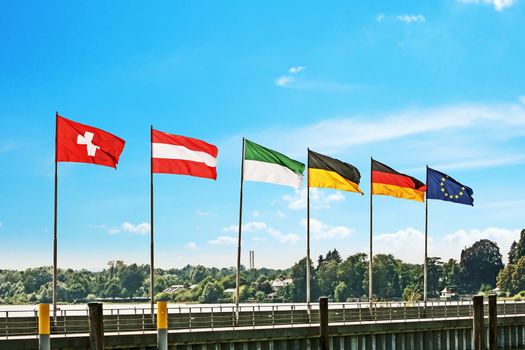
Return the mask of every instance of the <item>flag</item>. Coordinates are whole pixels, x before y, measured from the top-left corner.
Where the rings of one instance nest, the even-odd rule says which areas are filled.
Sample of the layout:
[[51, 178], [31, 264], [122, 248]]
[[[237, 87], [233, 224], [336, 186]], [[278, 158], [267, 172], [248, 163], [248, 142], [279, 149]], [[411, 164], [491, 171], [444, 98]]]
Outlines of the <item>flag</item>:
[[357, 168], [349, 164], [333, 158], [308, 150], [308, 183], [309, 187], [333, 188], [346, 191], [363, 193], [359, 187], [361, 175]]
[[372, 194], [377, 195], [384, 195], [423, 202], [426, 189], [425, 184], [413, 177], [400, 173], [389, 167], [377, 161], [372, 160]]
[[435, 199], [447, 201], [460, 204], [464, 204], [473, 206], [474, 199], [473, 198], [473, 189], [463, 185], [454, 179], [447, 175], [431, 168], [427, 168], [427, 199]]
[[218, 150], [216, 146], [197, 139], [183, 136], [170, 134], [152, 129], [151, 135], [152, 149], [152, 173], [158, 173], [188, 175], [197, 177], [208, 178], [216, 180], [217, 176], [216, 170]]
[[299, 188], [302, 182], [305, 165], [282, 154], [259, 145], [248, 140], [245, 140], [244, 171], [243, 179], [245, 180], [265, 182], [290, 186], [295, 188]]
[[97, 128], [78, 123], [67, 119], [56, 114], [56, 162], [76, 162], [97, 164], [116, 168], [121, 153], [125, 144], [124, 140], [112, 134]]

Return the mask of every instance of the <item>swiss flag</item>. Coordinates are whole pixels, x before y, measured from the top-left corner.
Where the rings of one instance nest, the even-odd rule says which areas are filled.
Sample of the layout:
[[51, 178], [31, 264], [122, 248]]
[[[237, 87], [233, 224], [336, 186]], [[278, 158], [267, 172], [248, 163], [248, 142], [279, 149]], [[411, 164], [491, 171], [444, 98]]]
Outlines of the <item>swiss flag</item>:
[[121, 153], [125, 144], [124, 140], [112, 134], [97, 128], [81, 124], [62, 117], [56, 113], [56, 162], [80, 162], [108, 166], [116, 168]]

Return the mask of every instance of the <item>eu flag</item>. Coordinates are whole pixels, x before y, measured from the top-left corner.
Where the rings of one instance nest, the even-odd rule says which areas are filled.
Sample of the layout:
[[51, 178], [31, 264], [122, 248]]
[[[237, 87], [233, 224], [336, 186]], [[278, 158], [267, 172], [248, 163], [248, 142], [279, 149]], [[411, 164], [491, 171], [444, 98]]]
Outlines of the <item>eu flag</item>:
[[473, 205], [474, 200], [473, 197], [473, 189], [463, 185], [451, 177], [445, 174], [430, 168], [427, 168], [427, 199], [436, 199], [461, 204]]

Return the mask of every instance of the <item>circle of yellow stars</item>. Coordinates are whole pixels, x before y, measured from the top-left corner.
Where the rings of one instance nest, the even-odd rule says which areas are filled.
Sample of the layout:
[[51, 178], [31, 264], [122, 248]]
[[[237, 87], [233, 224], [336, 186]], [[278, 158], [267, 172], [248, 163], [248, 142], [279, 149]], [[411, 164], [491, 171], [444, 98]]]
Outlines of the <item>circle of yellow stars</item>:
[[459, 199], [460, 196], [463, 196], [465, 189], [465, 187], [461, 187], [461, 191], [457, 194], [454, 194], [446, 192], [445, 187], [444, 188], [445, 183], [448, 178], [448, 175], [447, 177], [443, 177], [440, 184], [441, 186], [441, 190], [444, 194], [445, 197], [451, 199], [451, 200], [458, 199]]

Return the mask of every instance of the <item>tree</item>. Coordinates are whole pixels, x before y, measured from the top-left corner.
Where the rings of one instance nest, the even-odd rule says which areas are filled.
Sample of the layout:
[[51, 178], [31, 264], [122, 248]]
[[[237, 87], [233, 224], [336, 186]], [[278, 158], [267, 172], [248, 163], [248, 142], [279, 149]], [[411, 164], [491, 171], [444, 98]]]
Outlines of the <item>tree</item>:
[[206, 269], [204, 266], [200, 265], [199, 265], [195, 267], [194, 267], [191, 273], [190, 277], [193, 284], [196, 284], [202, 281], [206, 276]]
[[365, 293], [364, 284], [364, 279], [368, 269], [368, 259], [366, 254], [362, 253], [357, 253], [349, 257], [338, 266], [337, 275], [337, 280], [345, 283], [348, 289], [348, 297], [361, 297]]
[[462, 251], [460, 263], [464, 269], [467, 282], [467, 287], [469, 292], [478, 292], [482, 284], [488, 284], [492, 286], [496, 285], [496, 278], [498, 274], [503, 268], [502, 256], [496, 243], [486, 239], [481, 240], [476, 242], [470, 247]]
[[523, 229], [520, 234], [520, 238], [518, 242], [514, 241], [511, 246], [509, 252], [509, 264], [515, 264], [521, 257], [525, 256], [525, 229]]
[[345, 302], [348, 298], [350, 296], [349, 289], [346, 284], [345, 282], [339, 282], [335, 288], [334, 297], [335, 301], [340, 302]]
[[465, 292], [466, 288], [466, 284], [464, 276], [464, 272], [462, 267], [455, 259], [450, 259], [443, 265], [442, 280], [440, 287], [441, 290], [446, 287], [452, 290], [457, 293]]
[[[288, 296], [292, 301], [297, 302], [305, 302], [306, 298], [306, 257], [305, 257], [291, 267], [291, 275], [293, 282], [287, 290]], [[318, 290], [317, 285], [316, 274], [311, 261], [310, 262], [310, 268], [311, 274], [310, 278], [311, 288], [311, 297], [314, 301], [318, 295]]]
[[319, 289], [322, 294], [328, 296], [333, 296], [334, 294], [335, 287], [337, 283], [337, 262], [331, 259], [327, 259], [319, 268], [317, 275]]
[[379, 298], [388, 300], [401, 295], [400, 284], [399, 285], [398, 265], [400, 261], [390, 254], [379, 254], [373, 257], [373, 293]]
[[[144, 278], [143, 272], [139, 270], [137, 264], [133, 264], [123, 269], [120, 273], [121, 283], [120, 283], [123, 290], [123, 296], [133, 297], [138, 289], [140, 288], [143, 282]], [[124, 294], [124, 288], [128, 292]]]
[[508, 292], [513, 295], [520, 291], [525, 290], [525, 256], [519, 259], [515, 264], [508, 264], [504, 269], [499, 272], [497, 279], [497, 286], [502, 290]]
[[199, 299], [200, 302], [205, 303], [212, 303], [217, 302], [217, 300], [223, 296], [223, 288], [217, 283], [211, 282], [207, 282], [203, 289], [201, 297]]

